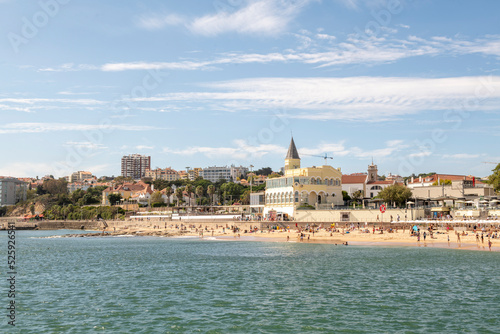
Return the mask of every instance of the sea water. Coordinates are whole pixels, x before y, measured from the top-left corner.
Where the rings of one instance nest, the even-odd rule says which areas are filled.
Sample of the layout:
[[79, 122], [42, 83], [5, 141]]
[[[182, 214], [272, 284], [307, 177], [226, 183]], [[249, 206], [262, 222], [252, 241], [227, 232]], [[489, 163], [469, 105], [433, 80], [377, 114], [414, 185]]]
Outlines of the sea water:
[[7, 233], [0, 234], [3, 313], [0, 328], [1, 333], [431, 333], [500, 333], [500, 253], [412, 247], [369, 247], [323, 244], [228, 241], [214, 239], [142, 237], [103, 237], [65, 238], [49, 237], [75, 231], [16, 231], [16, 327], [7, 325]]

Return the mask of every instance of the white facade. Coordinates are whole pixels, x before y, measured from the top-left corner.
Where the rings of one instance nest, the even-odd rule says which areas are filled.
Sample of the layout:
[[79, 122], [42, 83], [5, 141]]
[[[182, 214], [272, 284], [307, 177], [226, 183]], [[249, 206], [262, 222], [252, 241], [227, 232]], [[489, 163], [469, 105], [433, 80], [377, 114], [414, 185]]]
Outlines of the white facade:
[[18, 202], [26, 200], [27, 192], [27, 183], [14, 178], [9, 177], [5, 178], [1, 177], [0, 180], [0, 206], [14, 205]]
[[134, 179], [139, 179], [145, 176], [146, 170], [150, 169], [151, 160], [151, 156], [145, 156], [137, 154], [131, 154], [133, 155], [123, 156], [121, 160], [121, 175], [124, 177], [130, 177]]

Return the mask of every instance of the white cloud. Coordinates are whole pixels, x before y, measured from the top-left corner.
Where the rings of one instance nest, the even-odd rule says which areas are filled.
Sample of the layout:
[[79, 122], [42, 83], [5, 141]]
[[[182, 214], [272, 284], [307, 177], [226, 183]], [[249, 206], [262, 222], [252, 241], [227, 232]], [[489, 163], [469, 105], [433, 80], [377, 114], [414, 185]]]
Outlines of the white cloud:
[[170, 13], [162, 16], [157, 14], [151, 15], [143, 15], [138, 20], [137, 26], [151, 30], [164, 28], [165, 26], [180, 25], [184, 26], [193, 33], [206, 36], [214, 36], [226, 33], [236, 32], [242, 34], [276, 35], [286, 31], [289, 24], [311, 0], [297, 0], [293, 1], [273, 0], [248, 0], [244, 6], [233, 11], [225, 10], [221, 10], [214, 14], [210, 14], [194, 18], [188, 18], [175, 14]]
[[86, 64], [82, 64], [76, 65], [73, 63], [66, 63], [55, 67], [48, 67], [39, 69], [38, 71], [45, 72], [69, 72], [76, 71], [91, 70], [95, 70], [99, 68], [94, 65]]
[[[427, 40], [414, 36], [409, 36], [406, 40], [396, 39], [389, 39], [385, 37], [374, 37], [362, 38], [356, 35], [352, 35], [345, 41], [340, 41], [333, 45], [334, 36], [323, 34], [312, 35], [306, 31], [295, 35], [299, 41], [300, 45], [297, 49], [286, 52], [276, 52], [264, 54], [252, 53], [248, 54], [236, 53], [228, 53], [211, 60], [196, 60], [173, 62], [136, 62], [112, 63], [104, 64], [99, 68], [103, 71], [148, 70], [201, 70], [212, 69], [217, 66], [231, 64], [301, 63], [324, 67], [352, 64], [370, 64], [389, 63], [410, 57], [435, 56], [443, 54], [451, 55], [480, 54], [500, 56], [500, 36], [490, 36], [472, 41], [456, 40], [438, 36], [433, 37]], [[312, 48], [314, 46], [315, 52], [297, 52], [304, 49]], [[325, 46], [325, 40], [329, 43]]]
[[426, 157], [431, 155], [433, 153], [429, 151], [419, 151], [421, 152], [409, 154], [408, 156], [413, 158], [418, 157]]
[[[228, 158], [243, 160], [249, 160], [258, 159], [270, 155], [286, 156], [287, 147], [271, 144], [251, 145], [244, 140], [235, 140], [232, 147], [218, 147], [194, 146], [178, 150], [166, 147], [162, 150], [165, 153], [188, 156], [203, 154], [209, 159]], [[365, 159], [375, 156], [379, 158], [387, 157], [408, 147], [401, 140], [387, 141], [385, 147], [373, 150], [364, 150], [358, 147], [346, 147], [345, 142], [321, 143], [315, 147], [298, 147], [299, 155], [303, 160], [320, 158], [327, 154], [327, 156], [340, 157], [348, 156]]]
[[[441, 36], [436, 36], [426, 39], [415, 36], [409, 36], [405, 39], [390, 37], [395, 34], [395, 30], [387, 30], [383, 36], [363, 38], [357, 34], [350, 34], [346, 40], [337, 41], [335, 37], [325, 33], [313, 34], [307, 31], [302, 31], [294, 35], [298, 40], [299, 45], [294, 49], [289, 49], [285, 51], [268, 53], [228, 53], [222, 54], [215, 58], [207, 60], [196, 59], [165, 62], [154, 62], [138, 61], [114, 63], [107, 63], [99, 66], [84, 64], [76, 66], [72, 64], [66, 64], [49, 69], [55, 71], [97, 70], [106, 71], [147, 70], [211, 70], [225, 65], [236, 64], [300, 63], [322, 67], [327, 67], [354, 64], [364, 64], [368, 65], [389, 63], [408, 58], [428, 56], [432, 57], [440, 55], [455, 56], [471, 54], [482, 54], [488, 56], [500, 56], [500, 36], [493, 35], [469, 41]], [[308, 53], [304, 50], [312, 50]]]
[[39, 161], [33, 162], [29, 161], [22, 162], [10, 163], [0, 166], [0, 175], [4, 176], [21, 177], [28, 177], [37, 176], [41, 177], [47, 174], [52, 174], [56, 169], [55, 165], [41, 162]]
[[122, 131], [142, 131], [162, 129], [163, 128], [149, 126], [129, 125], [120, 124], [119, 125], [80, 124], [62, 123], [9, 123], [4, 125], [0, 125], [0, 134], [30, 133], [39, 133], [59, 131], [82, 131], [99, 130], [106, 132], [115, 130]]
[[150, 150], [154, 149], [154, 146], [138, 145], [134, 147], [138, 150]]
[[65, 143], [65, 146], [88, 150], [100, 150], [108, 148], [99, 143], [88, 142], [81, 142], [69, 141]]
[[164, 153], [168, 153], [187, 156], [198, 154], [202, 154], [211, 159], [225, 157], [246, 160], [251, 158], [259, 158], [272, 153], [285, 155], [287, 149], [278, 145], [263, 144], [255, 146], [250, 144], [243, 140], [234, 140], [234, 147], [211, 147], [199, 146], [189, 147], [185, 149], [177, 150], [166, 147], [163, 150]]
[[187, 19], [181, 16], [176, 14], [172, 14], [162, 15], [155, 14], [150, 16], [144, 15], [139, 18], [137, 24], [141, 27], [146, 29], [153, 30], [164, 28], [166, 26], [172, 26], [185, 24]]
[[23, 104], [34, 105], [42, 103], [61, 103], [66, 104], [70, 103], [72, 104], [91, 105], [95, 104], [100, 105], [107, 103], [103, 101], [92, 99], [59, 99], [37, 98], [0, 98], [0, 103], [8, 103]]
[[369, 121], [380, 121], [389, 120], [399, 116], [421, 112], [451, 110], [471, 105], [470, 111], [483, 111], [496, 110], [500, 99], [500, 77], [483, 77], [432, 78], [362, 77], [334, 78], [260, 78], [211, 83], [205, 85], [207, 90], [199, 92], [186, 92], [166, 94], [145, 98], [133, 99], [138, 102], [203, 103], [210, 108], [218, 110], [252, 111], [286, 110], [293, 118], [317, 120], [339, 119]]
[[470, 154], [461, 153], [457, 154], [447, 154], [443, 155], [443, 158], [450, 159], [476, 159], [480, 157], [482, 155], [478, 154]]

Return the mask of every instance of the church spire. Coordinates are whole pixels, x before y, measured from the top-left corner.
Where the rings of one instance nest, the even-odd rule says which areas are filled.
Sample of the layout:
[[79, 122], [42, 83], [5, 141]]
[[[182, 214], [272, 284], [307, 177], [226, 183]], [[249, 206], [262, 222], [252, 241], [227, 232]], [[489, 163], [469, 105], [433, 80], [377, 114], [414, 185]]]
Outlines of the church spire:
[[294, 142], [293, 138], [292, 136], [291, 140], [286, 158], [284, 159], [300, 159], [299, 155]]
[[285, 171], [300, 168], [300, 158], [292, 136], [288, 151], [285, 160]]

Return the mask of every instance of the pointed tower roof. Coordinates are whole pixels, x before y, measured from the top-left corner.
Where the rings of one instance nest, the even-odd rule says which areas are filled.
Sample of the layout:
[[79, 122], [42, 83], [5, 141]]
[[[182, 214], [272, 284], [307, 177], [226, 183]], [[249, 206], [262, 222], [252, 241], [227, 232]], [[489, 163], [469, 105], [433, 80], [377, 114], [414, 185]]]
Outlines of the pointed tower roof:
[[294, 142], [293, 138], [292, 136], [290, 144], [286, 158], [287, 159], [300, 159], [299, 155]]

